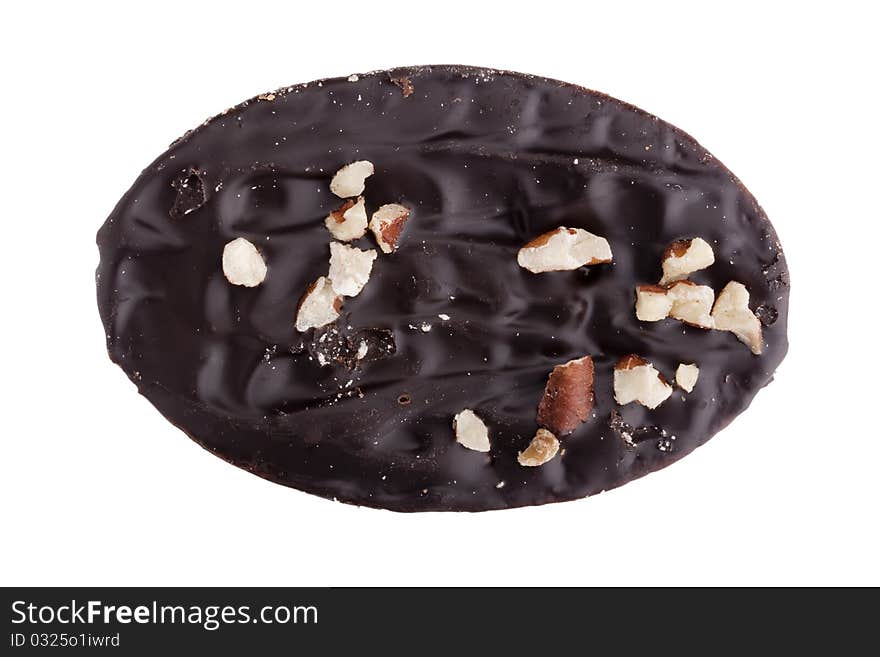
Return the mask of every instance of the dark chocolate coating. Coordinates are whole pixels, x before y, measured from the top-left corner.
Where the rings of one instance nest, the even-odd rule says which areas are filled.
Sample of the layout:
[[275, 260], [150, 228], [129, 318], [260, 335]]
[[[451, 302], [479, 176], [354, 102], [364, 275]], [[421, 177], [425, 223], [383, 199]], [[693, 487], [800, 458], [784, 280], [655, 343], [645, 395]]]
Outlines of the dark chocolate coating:
[[[755, 393], [770, 381], [787, 348], [788, 273], [776, 234], [758, 204], [731, 173], [684, 132], [626, 103], [573, 85], [519, 74], [463, 67], [435, 66], [373, 73], [294, 86], [232, 108], [184, 136], [144, 171], [99, 231], [98, 299], [111, 357], [165, 417], [214, 454], [272, 481], [345, 502], [403, 511], [496, 509], [574, 499], [608, 490], [669, 464], [705, 442], [747, 407]], [[392, 201], [413, 208], [396, 253], [378, 256], [369, 282], [359, 296], [347, 299], [334, 338], [340, 356], [326, 367], [318, 365], [313, 333], [299, 334], [293, 326], [300, 297], [315, 277], [327, 274], [330, 238], [323, 218], [343, 202], [329, 191], [330, 177], [343, 165], [358, 158], [373, 161], [377, 172], [366, 183], [367, 212]], [[688, 327], [677, 321], [639, 323], [634, 314], [634, 286], [660, 280], [662, 251], [674, 240], [697, 236], [705, 238], [715, 249], [716, 264], [690, 277], [719, 291], [730, 279], [745, 283], [764, 326], [764, 354], [755, 357], [732, 333]], [[516, 458], [535, 435], [537, 406], [553, 366], [589, 354], [595, 365], [593, 417], [561, 440], [561, 454], [541, 467], [521, 467]], [[609, 239], [615, 262], [566, 272], [533, 274], [517, 266], [516, 250], [533, 238], [560, 225], [583, 228]], [[613, 400], [612, 367], [621, 355], [641, 354], [672, 381], [678, 363], [698, 363], [701, 377], [690, 395], [678, 390], [655, 411], [633, 403], [621, 408]], [[267, 260], [268, 276], [256, 289], [230, 285], [220, 269], [223, 246], [240, 235], [254, 242]], [[451, 418], [465, 407], [473, 409], [490, 428], [491, 452], [470, 451], [455, 442]], [[377, 342], [375, 353], [352, 371], [351, 347], [364, 335]], [[369, 232], [356, 246], [377, 248]], [[400, 79], [409, 78], [412, 92], [405, 97]], [[620, 427], [639, 431], [629, 442]]]

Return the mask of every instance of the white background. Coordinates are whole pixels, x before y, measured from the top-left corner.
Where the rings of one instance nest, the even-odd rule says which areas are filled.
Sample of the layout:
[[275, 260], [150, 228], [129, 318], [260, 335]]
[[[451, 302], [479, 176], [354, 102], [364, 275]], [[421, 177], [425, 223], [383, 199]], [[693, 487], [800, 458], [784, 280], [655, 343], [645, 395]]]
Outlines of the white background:
[[[562, 2], [261, 2], [12, 3], [3, 12], [0, 165], [2, 169], [2, 312], [0, 500], [0, 585], [147, 585], [880, 584], [878, 381], [877, 322], [880, 155], [876, 18], [869, 15], [871, 3], [830, 2], [824, 7], [782, 3]], [[779, 231], [792, 272], [790, 355], [750, 409], [705, 447], [667, 469], [612, 492], [578, 502], [492, 513], [403, 515], [336, 504], [263, 481], [212, 457], [167, 423], [108, 360], [94, 296], [95, 232], [143, 167], [184, 131], [243, 98], [292, 83], [402, 64], [463, 63], [518, 70], [583, 84], [634, 103], [687, 130], [735, 172], [758, 198]]]

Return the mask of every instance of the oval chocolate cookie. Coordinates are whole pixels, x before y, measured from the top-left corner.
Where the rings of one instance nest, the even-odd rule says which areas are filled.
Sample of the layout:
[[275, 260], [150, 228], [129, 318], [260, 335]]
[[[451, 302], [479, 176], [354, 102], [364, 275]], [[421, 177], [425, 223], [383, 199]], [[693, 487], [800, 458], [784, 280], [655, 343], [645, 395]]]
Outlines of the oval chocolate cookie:
[[502, 71], [440, 66], [393, 70], [293, 86], [246, 101], [189, 132], [145, 170], [99, 231], [98, 299], [111, 357], [165, 417], [213, 454], [269, 480], [339, 501], [403, 511], [498, 509], [575, 499], [607, 490], [670, 464], [702, 444], [744, 410], [786, 355], [788, 275], [777, 235], [753, 197], [729, 171], [684, 132], [630, 105], [571, 84]]

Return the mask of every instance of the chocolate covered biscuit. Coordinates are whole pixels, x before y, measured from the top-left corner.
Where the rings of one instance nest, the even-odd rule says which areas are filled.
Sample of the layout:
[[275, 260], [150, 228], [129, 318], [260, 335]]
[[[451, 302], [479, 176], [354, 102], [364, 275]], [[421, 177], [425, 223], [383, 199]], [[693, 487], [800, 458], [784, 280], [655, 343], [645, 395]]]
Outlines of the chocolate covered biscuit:
[[344, 502], [403, 511], [498, 509], [576, 499], [616, 487], [680, 459], [726, 426], [772, 378], [787, 349], [788, 275], [779, 240], [761, 208], [736, 177], [684, 132], [624, 102], [563, 82], [501, 71], [446, 66], [400, 69], [296, 85], [243, 102], [188, 133], [142, 172], [99, 231], [98, 301], [110, 356], [168, 420], [215, 455], [271, 481]]

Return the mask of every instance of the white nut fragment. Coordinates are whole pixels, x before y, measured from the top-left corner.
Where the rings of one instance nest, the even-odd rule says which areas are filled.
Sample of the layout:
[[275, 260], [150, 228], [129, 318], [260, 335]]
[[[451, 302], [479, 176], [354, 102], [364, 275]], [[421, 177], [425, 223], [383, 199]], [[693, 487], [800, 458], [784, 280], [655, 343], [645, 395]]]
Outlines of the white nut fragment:
[[629, 355], [619, 360], [614, 369], [613, 378], [614, 396], [618, 404], [623, 405], [633, 402], [637, 402], [651, 409], [656, 408], [672, 394], [672, 388], [653, 365], [636, 355]]
[[331, 256], [328, 277], [334, 290], [340, 295], [349, 297], [358, 295], [369, 279], [373, 264], [378, 254], [374, 249], [364, 250], [335, 242], [331, 242], [330, 247]]
[[671, 317], [697, 327], [709, 329], [714, 328], [714, 321], [710, 314], [714, 300], [714, 292], [710, 287], [699, 285], [690, 281], [677, 281], [667, 288], [654, 285], [641, 285], [636, 288], [636, 317], [642, 321], [659, 321], [667, 317]]
[[716, 299], [712, 314], [716, 329], [730, 331], [742, 342], [748, 346], [754, 354], [758, 355], [762, 353], [763, 347], [761, 322], [749, 308], [749, 292], [743, 284], [736, 281], [730, 281], [723, 289]]
[[541, 235], [530, 241], [519, 250], [517, 257], [518, 264], [532, 273], [573, 270], [583, 266], [612, 262], [612, 252], [607, 240], [582, 229], [560, 227]]
[[300, 301], [296, 319], [296, 330], [304, 332], [311, 328], [321, 327], [334, 321], [338, 318], [342, 307], [342, 298], [334, 289], [329, 279], [321, 276], [310, 286]]
[[364, 160], [359, 160], [346, 165], [339, 169], [330, 182], [330, 189], [336, 195], [342, 198], [348, 198], [360, 195], [364, 190], [365, 184], [365, 180], [374, 173], [374, 166], [371, 162]]
[[361, 238], [366, 233], [368, 222], [364, 199], [361, 195], [356, 200], [349, 200], [339, 208], [328, 215], [325, 220], [325, 225], [335, 239], [345, 242]]
[[520, 465], [528, 467], [534, 467], [542, 465], [555, 457], [559, 449], [559, 442], [556, 436], [552, 433], [544, 428], [540, 428], [526, 449], [518, 454], [517, 460]]
[[222, 256], [222, 267], [224, 275], [231, 284], [249, 287], [254, 287], [262, 283], [267, 273], [267, 267], [262, 256], [253, 243], [246, 239], [240, 237], [225, 244]]
[[666, 288], [654, 285], [641, 285], [636, 288], [636, 315], [638, 320], [654, 322], [663, 320], [668, 317], [672, 307], [672, 299], [667, 295], [668, 291]]
[[662, 267], [663, 274], [659, 284], [664, 285], [687, 278], [689, 274], [706, 268], [713, 264], [715, 260], [714, 253], [710, 245], [700, 237], [687, 240], [679, 240], [670, 245], [663, 254]]
[[696, 327], [710, 329], [714, 327], [714, 321], [710, 314], [715, 296], [711, 287], [697, 284], [690, 281], [679, 281], [672, 284], [669, 288], [667, 294], [672, 301], [672, 306], [668, 316]]
[[699, 376], [699, 369], [697, 365], [693, 364], [679, 364], [675, 376], [675, 381], [678, 386], [679, 387], [689, 393], [693, 391]]
[[384, 204], [374, 212], [369, 223], [369, 228], [373, 233], [382, 251], [387, 254], [392, 252], [397, 248], [404, 226], [410, 216], [410, 210], [401, 204]]
[[465, 409], [454, 416], [453, 425], [457, 442], [463, 446], [469, 449], [481, 452], [487, 452], [491, 449], [488, 434], [488, 430], [484, 422], [470, 409]]

